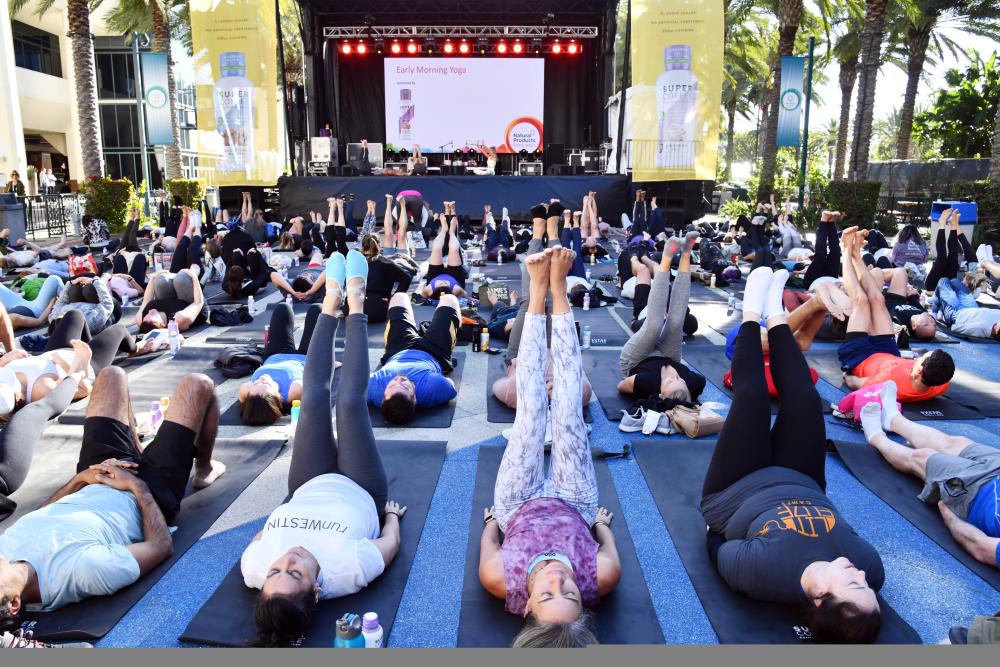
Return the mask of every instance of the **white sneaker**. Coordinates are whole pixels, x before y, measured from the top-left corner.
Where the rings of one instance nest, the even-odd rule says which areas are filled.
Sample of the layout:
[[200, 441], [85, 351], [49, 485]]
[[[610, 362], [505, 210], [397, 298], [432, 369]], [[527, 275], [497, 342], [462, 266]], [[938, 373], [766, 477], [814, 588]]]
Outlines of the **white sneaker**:
[[669, 435], [674, 434], [675, 430], [668, 414], [662, 413], [660, 417], [659, 421], [655, 429], [655, 433], [663, 435]]
[[628, 433], [641, 432], [646, 418], [646, 412], [644, 408], [639, 408], [634, 415], [625, 410], [622, 410], [622, 417], [619, 423], [619, 430]]

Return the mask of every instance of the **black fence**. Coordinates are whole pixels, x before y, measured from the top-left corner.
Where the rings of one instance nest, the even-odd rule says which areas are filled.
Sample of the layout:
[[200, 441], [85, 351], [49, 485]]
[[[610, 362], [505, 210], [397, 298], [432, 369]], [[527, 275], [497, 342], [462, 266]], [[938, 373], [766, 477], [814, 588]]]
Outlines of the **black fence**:
[[868, 163], [868, 179], [883, 183], [876, 216], [882, 224], [901, 226], [910, 223], [921, 225], [930, 224], [930, 210], [932, 201], [948, 197], [952, 184], [958, 181], [970, 181], [984, 179], [988, 176], [989, 159], [942, 159], [928, 161], [906, 160], [894, 160]]
[[25, 206], [25, 232], [29, 238], [58, 236], [64, 234], [73, 235], [77, 230], [85, 209], [85, 199], [83, 195], [77, 194], [55, 194], [51, 195], [37, 195], [18, 197], [18, 201]]

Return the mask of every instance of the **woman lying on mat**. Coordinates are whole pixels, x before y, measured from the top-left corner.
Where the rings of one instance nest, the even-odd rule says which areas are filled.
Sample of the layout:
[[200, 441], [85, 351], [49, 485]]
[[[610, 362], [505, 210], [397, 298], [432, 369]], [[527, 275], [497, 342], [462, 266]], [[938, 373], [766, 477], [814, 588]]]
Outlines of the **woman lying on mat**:
[[[573, 251], [556, 247], [531, 256], [526, 261], [531, 280], [530, 308], [525, 318], [517, 379], [521, 404], [498, 472], [493, 507], [485, 511], [478, 577], [486, 590], [505, 601], [506, 611], [526, 618], [526, 625], [512, 643], [516, 647], [571, 647], [597, 643], [589, 610], [616, 587], [622, 572], [611, 526], [612, 514], [598, 505], [598, 489], [579, 397], [583, 368], [571, 308], [566, 295], [565, 279], [573, 261]], [[549, 400], [544, 375], [547, 354], [545, 300], [550, 291], [552, 298], [552, 355], [554, 368], [552, 398], [553, 444], [549, 474], [544, 471], [544, 444]]]
[[487, 253], [487, 261], [496, 262], [500, 256], [506, 262], [516, 261], [516, 254], [513, 249], [514, 241], [507, 208], [503, 206], [501, 222], [498, 227], [492, 213], [492, 208], [490, 204], [485, 204], [484, 209], [483, 225], [485, 237], [485, 242], [484, 246]]
[[151, 276], [135, 319], [141, 334], [154, 329], [166, 328], [170, 319], [174, 319], [181, 333], [193, 326], [207, 322], [209, 317], [209, 307], [202, 291], [197, 275], [191, 269], [183, 269], [175, 274], [167, 272], [157, 272]]
[[233, 298], [244, 298], [255, 294], [269, 284], [273, 284], [286, 293], [290, 293], [294, 291], [291, 285], [284, 279], [280, 273], [271, 267], [257, 250], [253, 249], [244, 255], [241, 251], [234, 252], [232, 256], [233, 264], [228, 267], [223, 284], [223, 290]]
[[[884, 583], [884, 568], [878, 552], [852, 529], [825, 494], [826, 436], [821, 399], [813, 385], [806, 362], [785, 320], [781, 296], [788, 273], [761, 266], [749, 275], [746, 286], [742, 326], [734, 348], [734, 398], [704, 481], [701, 509], [708, 527], [709, 556], [730, 588], [759, 600], [804, 605], [808, 625], [818, 641], [834, 643], [871, 643], [881, 628], [881, 613], [876, 593]], [[775, 384], [783, 399], [772, 431], [759, 329], [762, 315], [767, 320], [771, 366]]]
[[[439, 216], [440, 228], [432, 245], [426, 278], [426, 286], [420, 291], [423, 298], [436, 298], [444, 294], [451, 294], [459, 297], [467, 295], [464, 286], [468, 276], [462, 260], [460, 243], [457, 233], [458, 217], [453, 217], [449, 226], [445, 217], [443, 213]], [[448, 244], [448, 255], [444, 258], [444, 247]]]
[[598, 238], [603, 235], [600, 228], [596, 202], [596, 193], [591, 191], [584, 197], [581, 224], [581, 234], [585, 241], [583, 248], [583, 260], [585, 264], [595, 261], [608, 256], [607, 250], [596, 242]]
[[366, 235], [362, 240], [361, 251], [368, 261], [368, 274], [365, 303], [365, 310], [369, 323], [380, 323], [386, 321], [390, 298], [397, 293], [407, 293], [414, 275], [403, 269], [395, 259], [382, 255], [380, 244], [376, 235]]
[[[531, 274], [523, 262], [521, 268], [521, 282], [525, 292], [519, 303], [516, 316], [503, 325], [507, 333], [499, 337], [508, 339], [508, 347], [506, 359], [509, 363], [505, 377], [497, 379], [492, 386], [492, 393], [501, 403], [513, 409], [517, 409], [517, 360], [525, 319], [529, 311], [531, 292]], [[546, 219], [536, 216], [533, 220], [533, 235], [528, 247], [527, 256], [532, 256], [544, 251], [545, 241]], [[581, 382], [581, 406], [590, 402], [592, 394], [592, 386], [584, 375]], [[553, 367], [551, 357], [545, 365], [545, 378], [550, 398], [553, 376]], [[560, 247], [553, 233], [548, 244], [551, 249]], [[490, 336], [495, 335], [491, 329]], [[549, 324], [546, 329], [552, 329]]]
[[[623, 348], [620, 357], [620, 368], [624, 378], [618, 385], [618, 391], [637, 400], [662, 400], [687, 404], [696, 403], [706, 384], [705, 378], [681, 363], [681, 349], [690, 290], [691, 272], [691, 252], [698, 237], [697, 232], [690, 232], [685, 238], [673, 237], [667, 240], [661, 261], [655, 272], [649, 292], [646, 316], [638, 331], [632, 335]], [[681, 252], [677, 276], [671, 287], [670, 281], [673, 256]]]
[[[367, 263], [361, 254], [351, 250], [347, 260], [337, 252], [331, 257], [324, 301], [307, 352], [301, 410], [288, 477], [289, 501], [275, 509], [240, 559], [245, 585], [261, 590], [252, 614], [258, 634], [253, 644], [264, 646], [286, 646], [307, 631], [317, 602], [356, 593], [382, 574], [398, 553], [400, 542], [399, 522], [407, 509], [388, 499], [387, 478], [374, 437], [364, 397], [369, 376], [367, 319], [363, 312]], [[334, 370], [334, 343], [342, 294], [341, 285], [346, 285], [348, 308], [346, 341], [336, 409], [336, 438], [330, 420], [331, 387]], [[384, 528], [379, 528], [380, 508], [384, 517]]]

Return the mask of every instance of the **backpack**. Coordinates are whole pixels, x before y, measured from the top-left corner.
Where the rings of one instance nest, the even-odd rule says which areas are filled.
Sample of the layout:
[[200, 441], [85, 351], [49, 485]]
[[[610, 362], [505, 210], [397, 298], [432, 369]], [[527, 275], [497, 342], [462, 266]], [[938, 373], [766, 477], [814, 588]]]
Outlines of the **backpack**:
[[263, 346], [251, 345], [244, 346], [233, 346], [225, 348], [214, 363], [215, 367], [219, 368], [222, 375], [228, 378], [239, 378], [249, 376], [264, 363]]

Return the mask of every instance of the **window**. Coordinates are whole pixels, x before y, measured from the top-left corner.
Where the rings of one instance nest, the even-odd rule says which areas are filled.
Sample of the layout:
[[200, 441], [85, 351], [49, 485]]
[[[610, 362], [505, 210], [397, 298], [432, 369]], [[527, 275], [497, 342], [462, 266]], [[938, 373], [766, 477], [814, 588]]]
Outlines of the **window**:
[[11, 21], [16, 66], [62, 78], [60, 46], [58, 36], [33, 27], [17, 21]]
[[137, 111], [135, 105], [117, 104], [100, 104], [102, 141], [103, 147], [107, 149], [137, 148], [139, 143]]
[[98, 90], [99, 99], [135, 99], [135, 85], [133, 65], [133, 55], [126, 53], [107, 53], [97, 52], [95, 56], [97, 68]]

